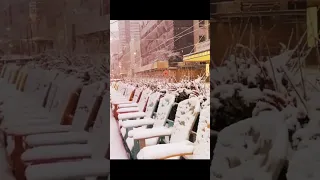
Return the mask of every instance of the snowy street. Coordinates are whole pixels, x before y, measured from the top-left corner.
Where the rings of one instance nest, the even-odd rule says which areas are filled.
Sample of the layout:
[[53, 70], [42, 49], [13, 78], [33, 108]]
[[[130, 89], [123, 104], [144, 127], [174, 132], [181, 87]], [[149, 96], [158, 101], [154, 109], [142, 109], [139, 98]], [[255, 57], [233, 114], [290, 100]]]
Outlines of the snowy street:
[[[111, 146], [110, 153], [110, 159], [128, 159], [128, 157], [124, 147], [122, 143], [122, 140], [120, 132], [119, 126], [112, 114], [113, 113], [110, 113], [110, 148]], [[112, 112], [111, 110], [109, 111]]]

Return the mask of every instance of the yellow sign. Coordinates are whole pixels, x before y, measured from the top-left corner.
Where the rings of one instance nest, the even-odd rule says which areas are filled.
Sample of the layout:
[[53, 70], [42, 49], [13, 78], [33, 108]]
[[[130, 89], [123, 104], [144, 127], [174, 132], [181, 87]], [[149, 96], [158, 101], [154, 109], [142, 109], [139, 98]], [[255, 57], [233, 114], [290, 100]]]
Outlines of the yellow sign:
[[210, 76], [210, 64], [206, 64], [206, 75], [207, 77]]
[[210, 51], [206, 51], [204, 52], [198, 53], [187, 56], [189, 55], [186, 55], [183, 59], [184, 61], [189, 62], [209, 62], [210, 60]]

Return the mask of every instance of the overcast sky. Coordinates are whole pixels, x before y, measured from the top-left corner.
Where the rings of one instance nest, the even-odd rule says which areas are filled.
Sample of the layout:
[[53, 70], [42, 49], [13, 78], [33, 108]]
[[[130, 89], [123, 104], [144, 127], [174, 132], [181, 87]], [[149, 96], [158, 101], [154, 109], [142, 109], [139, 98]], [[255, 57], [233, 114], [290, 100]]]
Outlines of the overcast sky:
[[[110, 23], [110, 29], [111, 33], [116, 34], [117, 31], [118, 33], [118, 24], [117, 20], [111, 20]], [[113, 39], [113, 37], [114, 36], [110, 35], [110, 39]]]

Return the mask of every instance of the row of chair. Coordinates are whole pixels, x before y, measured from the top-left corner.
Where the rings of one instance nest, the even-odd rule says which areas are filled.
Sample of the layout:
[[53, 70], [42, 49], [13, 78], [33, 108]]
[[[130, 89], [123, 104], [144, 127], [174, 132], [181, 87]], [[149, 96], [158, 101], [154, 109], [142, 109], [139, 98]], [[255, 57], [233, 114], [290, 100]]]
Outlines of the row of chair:
[[[173, 106], [175, 105], [176, 96], [173, 92], [153, 91], [149, 88], [145, 86], [137, 86], [122, 82], [111, 83], [110, 93], [111, 104], [115, 118], [119, 120], [119, 123], [124, 140], [130, 154], [133, 159], [179, 159], [183, 157], [186, 159], [210, 159], [210, 107], [208, 102], [202, 103], [203, 106], [200, 105], [200, 97], [193, 97], [179, 102], [176, 111], [174, 121], [170, 121], [171, 127], [169, 128], [165, 126], [168, 125], [168, 118]], [[199, 114], [200, 116], [195, 141], [193, 142], [188, 141], [191, 133]], [[166, 136], [167, 140], [163, 140]]]
[[7, 156], [8, 161], [17, 180], [36, 180], [76, 178], [108, 176], [110, 168], [109, 155], [109, 130], [107, 113], [109, 98], [106, 92], [106, 80], [89, 84], [72, 75], [53, 70], [43, 70], [43, 69], [26, 65], [20, 67], [13, 64], [9, 64], [4, 66], [1, 72], [1, 95], [0, 99], [2, 102], [1, 111], [3, 118], [0, 127], [1, 132], [4, 136]]

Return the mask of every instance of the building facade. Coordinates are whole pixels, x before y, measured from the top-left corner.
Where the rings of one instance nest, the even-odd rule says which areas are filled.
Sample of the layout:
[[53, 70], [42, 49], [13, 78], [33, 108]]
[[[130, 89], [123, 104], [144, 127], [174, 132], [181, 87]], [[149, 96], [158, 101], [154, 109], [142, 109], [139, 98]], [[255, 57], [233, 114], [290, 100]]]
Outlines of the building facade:
[[185, 68], [194, 67], [191, 69], [196, 70], [197, 70], [199, 74], [207, 77], [208, 81], [210, 76], [209, 72], [210, 58], [210, 24], [209, 20], [195, 20], [193, 21], [194, 29], [194, 51], [189, 54], [187, 54], [183, 56], [184, 66]]
[[[215, 49], [215, 50], [211, 57], [215, 65], [220, 65], [226, 53], [233, 43], [241, 38], [242, 36], [241, 43], [249, 47], [253, 45], [256, 50], [255, 52], [257, 56], [267, 56], [270, 49], [271, 55], [275, 55], [279, 53], [281, 48], [279, 44], [281, 42], [285, 44], [289, 42], [291, 31], [293, 32], [293, 38], [291, 38], [290, 48], [294, 47], [300, 39], [306, 29], [306, 1], [274, 0], [261, 0], [257, 1], [245, 0], [235, 0], [235, 1], [212, 3], [211, 6], [211, 19], [210, 17], [211, 25], [211, 37], [215, 37], [211, 42], [211, 48]], [[264, 47], [258, 42], [262, 43], [260, 39], [268, 35], [267, 41], [269, 48]], [[244, 31], [245, 24], [248, 24], [246, 31]]]
[[4, 12], [4, 16], [0, 15], [0, 18], [4, 18], [4, 27], [11, 27], [12, 35], [7, 39], [13, 40], [17, 40], [18, 47], [15, 53], [34, 55], [43, 53], [49, 50], [62, 51], [66, 51], [72, 54], [87, 54], [107, 56], [109, 52], [108, 40], [109, 34], [109, 24], [104, 22], [109, 21], [109, 8], [110, 0], [67, 0], [69, 1], [61, 0], [50, 1], [38, 0], [29, 0], [27, 1], [22, 1], [19, 3], [12, 3]]

